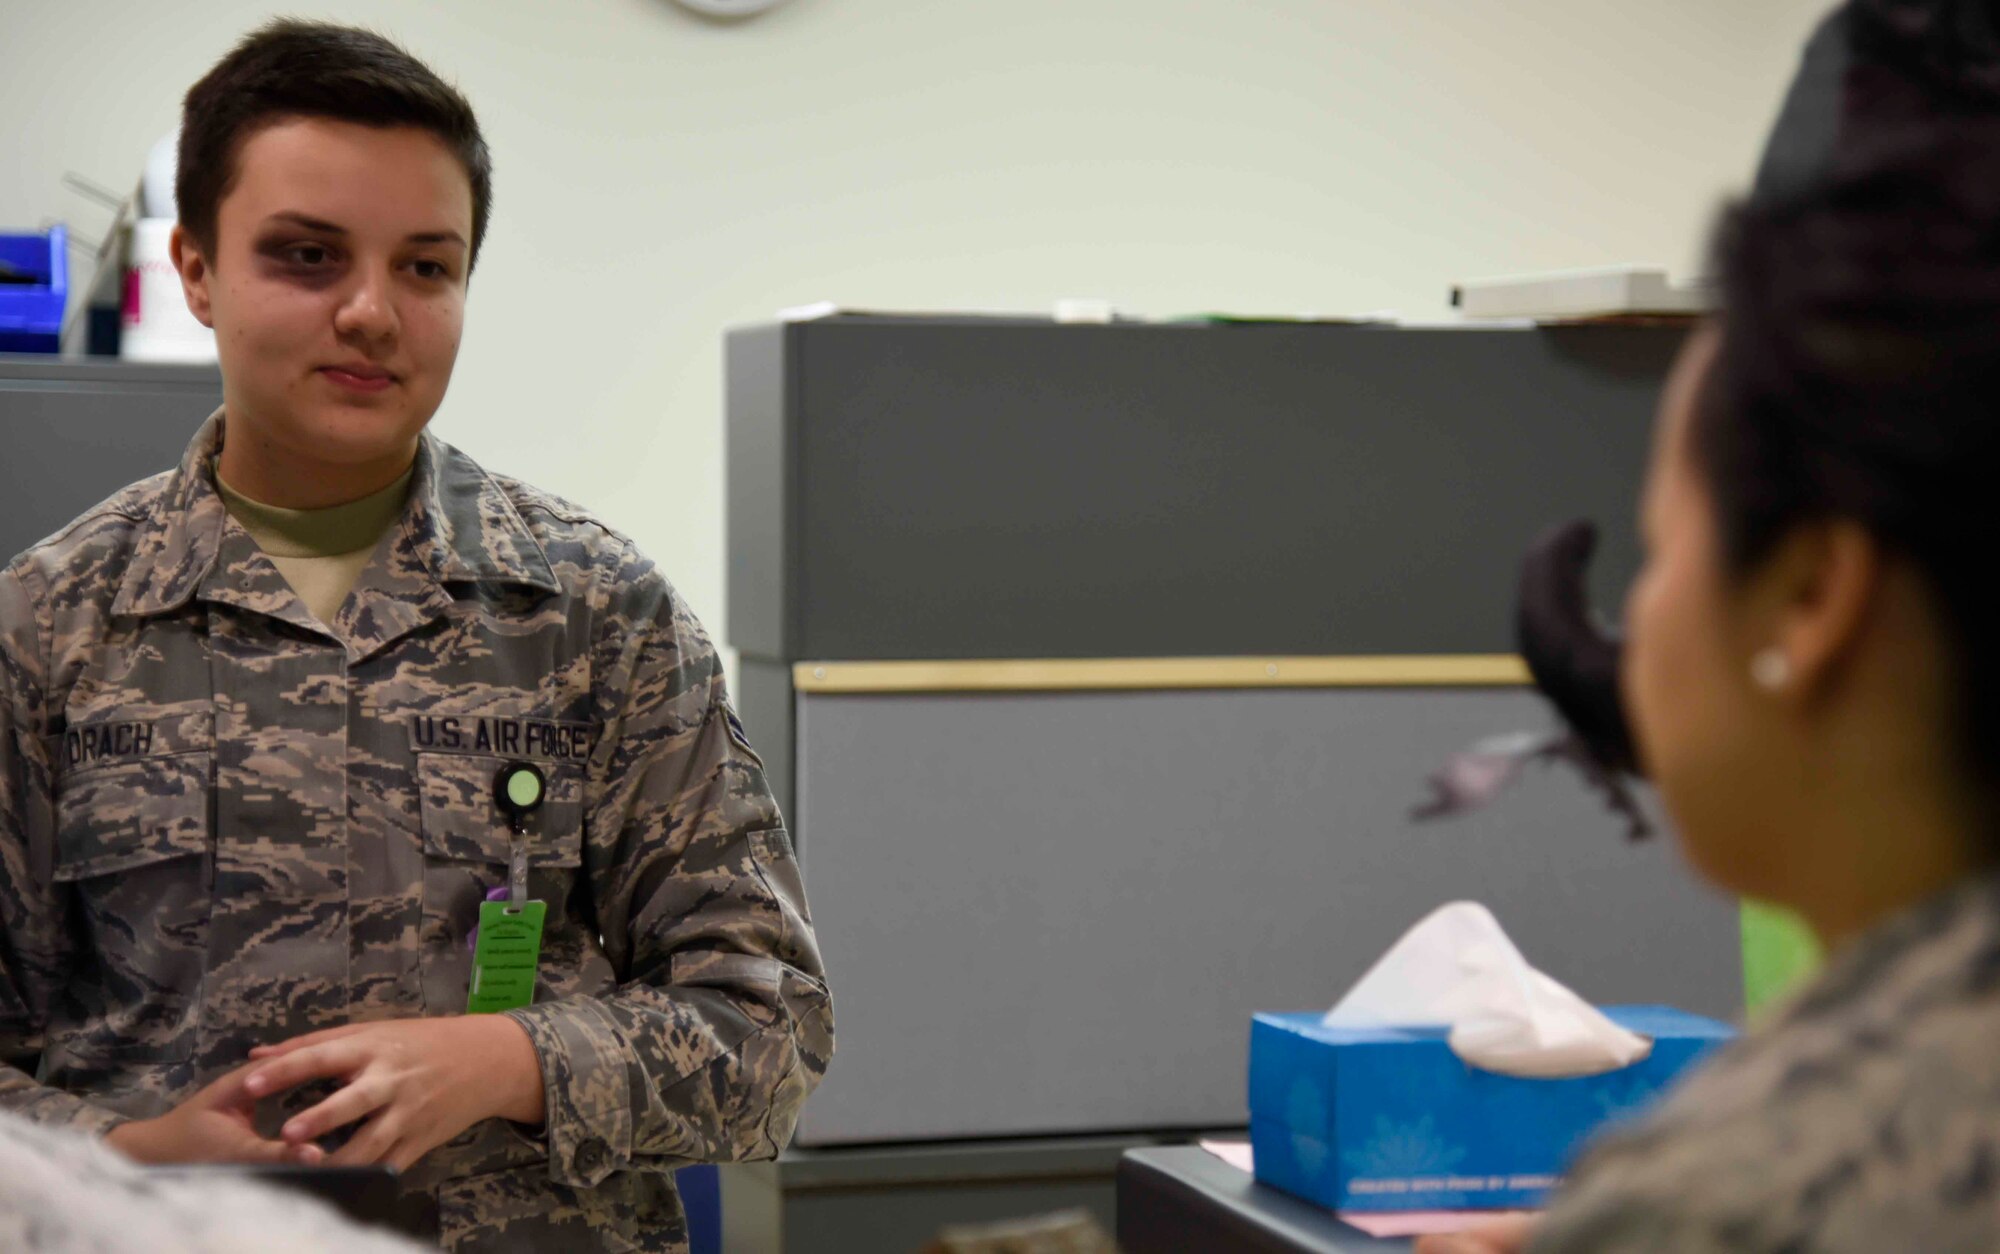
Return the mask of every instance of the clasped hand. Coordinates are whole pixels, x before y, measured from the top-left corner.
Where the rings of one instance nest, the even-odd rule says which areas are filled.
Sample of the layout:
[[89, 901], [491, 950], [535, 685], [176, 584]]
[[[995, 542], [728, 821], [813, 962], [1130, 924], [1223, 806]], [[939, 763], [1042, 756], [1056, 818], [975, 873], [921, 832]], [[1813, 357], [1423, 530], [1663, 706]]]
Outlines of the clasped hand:
[[1517, 1215], [1491, 1220], [1467, 1231], [1455, 1234], [1421, 1237], [1415, 1244], [1414, 1254], [1522, 1254], [1532, 1241], [1538, 1220], [1534, 1216]]
[[[116, 1127], [106, 1138], [114, 1147], [143, 1162], [230, 1162], [347, 1165], [385, 1164], [402, 1170], [481, 1120], [498, 1117], [533, 1126], [542, 1123], [544, 1095], [538, 1057], [523, 1028], [503, 1015], [478, 1015], [447, 1018], [393, 1020], [333, 1028], [251, 1050], [251, 1061], [210, 1084], [165, 1115]], [[321, 1078], [340, 1082], [339, 1090], [286, 1121], [276, 1141], [257, 1134], [252, 1115], [257, 1101]], [[329, 1156], [315, 1144], [319, 1137], [358, 1124], [348, 1142]]]

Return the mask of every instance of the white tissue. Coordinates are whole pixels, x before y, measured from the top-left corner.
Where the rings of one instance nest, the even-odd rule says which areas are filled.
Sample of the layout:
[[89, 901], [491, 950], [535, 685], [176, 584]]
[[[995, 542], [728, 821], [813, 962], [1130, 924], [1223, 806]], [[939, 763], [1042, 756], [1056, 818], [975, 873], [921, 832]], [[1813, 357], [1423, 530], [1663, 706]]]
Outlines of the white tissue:
[[1549, 1078], [1589, 1074], [1621, 1068], [1648, 1056], [1652, 1041], [1620, 1028], [1570, 990], [1529, 965], [1485, 905], [1457, 901], [1439, 908], [1409, 930], [1321, 1020], [1328, 1027], [1450, 1026], [1449, 1046], [1464, 1061], [1486, 1070], [1522, 1077]]

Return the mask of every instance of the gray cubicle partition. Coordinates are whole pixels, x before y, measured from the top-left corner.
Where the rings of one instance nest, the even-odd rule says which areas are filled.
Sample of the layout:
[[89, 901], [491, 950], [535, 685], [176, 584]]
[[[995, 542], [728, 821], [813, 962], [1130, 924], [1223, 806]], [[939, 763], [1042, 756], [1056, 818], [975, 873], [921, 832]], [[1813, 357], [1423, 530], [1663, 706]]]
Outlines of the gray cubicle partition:
[[1666, 839], [1637, 846], [1565, 767], [1536, 774], [1502, 804], [1457, 823], [1412, 824], [1406, 813], [1445, 754], [1485, 735], [1547, 724], [1541, 701], [1517, 690], [1309, 690], [859, 695], [803, 693], [799, 699], [797, 812], [812, 905], [837, 999], [837, 1062], [802, 1116], [801, 1144], [1241, 1126], [1251, 1013], [1328, 1006], [1409, 926], [1435, 906], [1464, 897], [1489, 904], [1531, 961], [1594, 1001], [1667, 1003], [1728, 1019], [1740, 1011], [1742, 988], [1733, 905], [1692, 882]]
[[[1678, 325], [1420, 329], [1332, 325], [1055, 325], [1045, 320], [849, 316], [738, 329], [727, 335], [728, 641], [741, 652], [745, 719], [767, 754], [788, 759], [792, 741], [790, 664], [805, 660], [1510, 653], [1512, 593], [1521, 551], [1543, 528], [1576, 515], [1600, 519], [1604, 538], [1592, 582], [1601, 604], [1614, 606], [1637, 563], [1633, 518], [1659, 384], [1686, 334]], [[788, 804], [793, 771], [773, 773]]]
[[1108, 325], [852, 317], [733, 331], [728, 339], [729, 641], [747, 655], [779, 659], [923, 659], [1510, 652], [1513, 576], [1524, 545], [1550, 523], [1585, 514], [1606, 524], [1598, 591], [1614, 597], [1635, 565], [1634, 492], [1647, 449], [1658, 384], [1685, 334], [1677, 327], [1403, 329], [1320, 325]]
[[92, 360], [75, 361], [27, 356], [0, 356], [0, 515], [0, 562], [11, 558], [127, 484], [176, 465], [198, 425], [221, 403], [220, 373], [215, 367], [144, 365]]

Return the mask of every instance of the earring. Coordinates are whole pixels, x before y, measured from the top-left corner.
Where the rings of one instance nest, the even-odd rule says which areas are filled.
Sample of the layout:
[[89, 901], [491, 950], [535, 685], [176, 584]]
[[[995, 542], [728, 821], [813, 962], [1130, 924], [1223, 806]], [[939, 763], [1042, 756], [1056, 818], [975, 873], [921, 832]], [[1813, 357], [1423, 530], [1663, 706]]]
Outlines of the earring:
[[1782, 650], [1772, 645], [1760, 651], [1752, 658], [1751, 673], [1753, 681], [1761, 688], [1769, 692], [1776, 692], [1784, 688], [1789, 681], [1790, 673], [1789, 660]]

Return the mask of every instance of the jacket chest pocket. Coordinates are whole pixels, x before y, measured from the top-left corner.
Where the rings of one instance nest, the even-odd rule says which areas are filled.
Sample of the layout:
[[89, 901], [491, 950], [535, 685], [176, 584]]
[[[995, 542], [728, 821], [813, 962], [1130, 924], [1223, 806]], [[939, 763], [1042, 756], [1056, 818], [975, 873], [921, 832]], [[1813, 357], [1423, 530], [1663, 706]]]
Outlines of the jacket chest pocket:
[[67, 772], [59, 781], [53, 878], [72, 890], [91, 963], [71, 982], [69, 1014], [77, 1032], [66, 1044], [80, 1054], [170, 1061], [188, 1057], [195, 1043], [210, 916], [213, 863], [211, 820], [212, 752], [142, 758]]
[[[427, 1014], [463, 1012], [471, 967], [467, 937], [478, 921], [479, 907], [490, 890], [507, 886], [516, 838], [494, 795], [498, 772], [513, 759], [498, 756], [421, 752], [416, 755], [425, 872], [424, 905], [425, 958], [423, 976]], [[529, 897], [547, 903], [543, 945], [544, 965], [563, 931], [582, 858], [584, 772], [580, 765], [535, 762], [547, 780], [544, 802], [526, 818], [524, 839], [529, 851]]]

